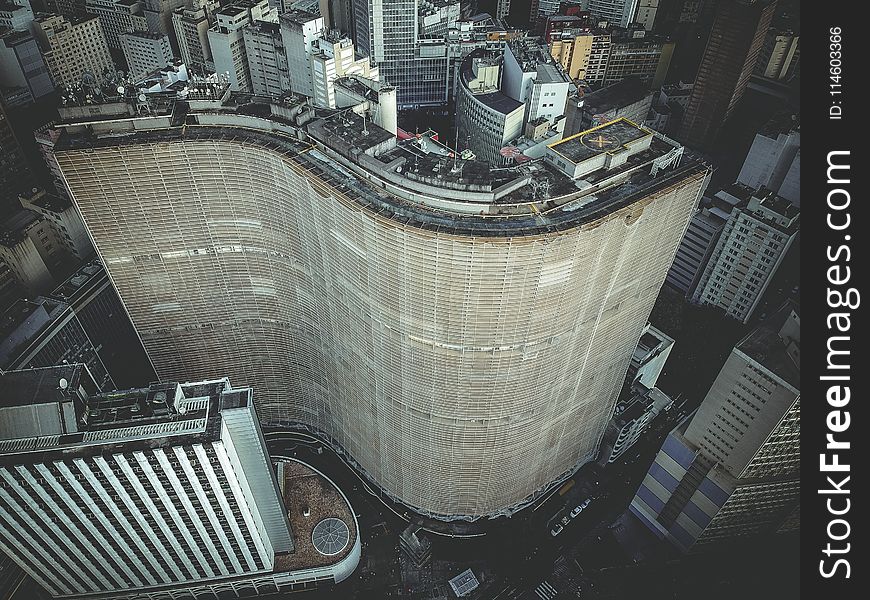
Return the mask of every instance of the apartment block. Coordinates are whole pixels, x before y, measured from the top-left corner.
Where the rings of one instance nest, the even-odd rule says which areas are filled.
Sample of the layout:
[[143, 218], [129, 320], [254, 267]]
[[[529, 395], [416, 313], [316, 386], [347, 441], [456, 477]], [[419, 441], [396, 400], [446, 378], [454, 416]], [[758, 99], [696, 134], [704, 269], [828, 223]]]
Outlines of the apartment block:
[[153, 72], [173, 63], [174, 58], [169, 36], [165, 34], [154, 33], [149, 31], [134, 31], [121, 34], [120, 39], [122, 50], [127, 64], [130, 77], [138, 80]]
[[43, 51], [43, 56], [55, 85], [75, 84], [80, 81], [84, 73], [89, 73], [98, 79], [108, 70], [115, 70], [99, 17], [74, 18], [70, 19], [60, 15], [50, 14], [40, 14], [37, 18], [35, 31]]
[[730, 316], [744, 323], [750, 319], [760, 299], [798, 233], [800, 210], [787, 200], [764, 188], [754, 191], [737, 183], [728, 188], [732, 196], [749, 199], [732, 211], [698, 282], [691, 300], [697, 303], [719, 306]]
[[674, 429], [667, 438], [629, 508], [655, 535], [669, 541], [681, 551], [695, 551], [719, 542], [750, 537], [799, 527], [800, 457], [800, 318], [795, 306], [786, 305], [735, 346], [699, 409]]

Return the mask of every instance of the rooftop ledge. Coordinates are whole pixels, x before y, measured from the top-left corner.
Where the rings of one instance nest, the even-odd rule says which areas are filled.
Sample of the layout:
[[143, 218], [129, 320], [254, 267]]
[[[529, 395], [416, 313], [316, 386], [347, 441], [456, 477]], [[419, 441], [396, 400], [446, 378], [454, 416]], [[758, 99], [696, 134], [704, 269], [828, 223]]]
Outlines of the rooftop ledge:
[[[549, 148], [546, 157], [499, 169], [481, 161], [460, 159], [427, 152], [416, 139], [399, 141], [390, 133], [349, 110], [334, 111], [289, 104], [279, 104], [246, 95], [235, 95], [226, 100], [177, 102], [171, 114], [124, 117], [92, 115], [55, 126], [62, 132], [54, 149], [57, 153], [143, 143], [219, 140], [260, 147], [277, 152], [306, 171], [306, 175], [327, 185], [326, 193], [339, 194], [384, 216], [408, 225], [459, 235], [492, 236], [538, 235], [577, 227], [600, 219], [684, 178], [707, 175], [709, 168], [675, 142], [658, 133], [620, 118], [603, 126], [609, 132], [607, 149], [584, 148], [583, 167], [571, 170], [557, 163], [567, 153], [576, 161], [581, 156], [564, 150], [590, 132], [583, 132]], [[613, 145], [624, 146], [625, 151], [615, 152]], [[632, 140], [618, 138], [630, 131]], [[632, 139], [644, 139], [640, 147]], [[598, 155], [607, 157], [597, 165]]]

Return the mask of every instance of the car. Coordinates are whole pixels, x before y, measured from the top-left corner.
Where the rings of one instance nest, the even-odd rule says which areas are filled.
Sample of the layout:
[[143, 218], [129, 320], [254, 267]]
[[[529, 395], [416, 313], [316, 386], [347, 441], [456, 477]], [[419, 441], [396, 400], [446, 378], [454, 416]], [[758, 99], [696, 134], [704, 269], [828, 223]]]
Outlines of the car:
[[568, 516], [563, 516], [563, 517], [561, 520], [562, 525], [567, 525], [570, 521], [570, 517]]
[[573, 518], [580, 514], [580, 513], [583, 509], [582, 505], [578, 505], [572, 510], [570, 514], [571, 518]]
[[562, 532], [563, 528], [561, 524], [556, 524], [556, 526], [550, 532], [552, 537], [556, 537], [560, 533]]

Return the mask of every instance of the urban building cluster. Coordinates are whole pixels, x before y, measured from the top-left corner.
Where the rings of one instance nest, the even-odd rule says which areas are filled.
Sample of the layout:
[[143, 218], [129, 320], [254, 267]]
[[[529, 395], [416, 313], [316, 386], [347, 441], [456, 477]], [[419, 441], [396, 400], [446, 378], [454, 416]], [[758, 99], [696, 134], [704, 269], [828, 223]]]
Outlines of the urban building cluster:
[[[755, 136], [736, 177], [716, 173], [717, 148], [747, 94], [783, 95], [800, 73], [799, 25], [772, 0], [665, 1], [653, 0], [532, 0], [526, 24], [518, 24], [509, 0], [493, 1], [490, 14], [463, 0], [0, 0], [0, 487], [0, 595], [28, 580], [52, 597], [145, 599], [247, 597], [339, 585], [358, 568], [369, 536], [349, 489], [401, 518], [395, 541], [406, 567], [431, 570], [439, 560], [436, 533], [483, 531], [482, 522], [511, 521], [563, 500], [541, 530], [548, 544], [602, 515], [613, 481], [626, 492], [621, 516], [670, 553], [701, 552], [724, 541], [799, 529], [800, 309], [794, 302], [770, 304], [770, 295], [800, 243], [800, 121], [778, 112]], [[744, 332], [705, 395], [671, 394], [682, 338], [652, 315], [664, 285], [687, 304]], [[443, 572], [444, 593], [463, 598], [492, 587], [486, 569], [460, 567]], [[690, 78], [679, 46], [707, 26], [709, 39]], [[275, 441], [292, 433], [311, 465]], [[324, 451], [353, 475], [333, 482]], [[563, 592], [546, 581], [527, 593], [547, 598]], [[647, 452], [630, 486], [631, 465]]]

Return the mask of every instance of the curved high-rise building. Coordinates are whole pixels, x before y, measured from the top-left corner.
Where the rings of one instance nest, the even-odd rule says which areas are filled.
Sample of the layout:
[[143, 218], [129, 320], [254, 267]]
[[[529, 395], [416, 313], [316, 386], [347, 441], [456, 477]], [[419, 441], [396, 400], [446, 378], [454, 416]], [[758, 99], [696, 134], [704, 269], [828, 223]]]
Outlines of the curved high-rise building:
[[483, 163], [456, 161], [425, 140], [398, 142], [392, 135], [349, 112], [320, 115], [298, 126], [297, 111], [284, 106], [236, 105], [231, 101], [201, 110], [178, 105], [172, 115], [66, 124], [54, 150], [64, 177], [161, 379], [199, 379], [221, 374], [254, 388], [258, 414], [268, 424], [302, 424], [321, 432], [390, 496], [424, 513], [445, 518], [470, 518], [507, 512], [523, 505], [595, 455], [634, 349], [708, 175], [707, 169], [670, 141], [622, 119], [549, 147], [546, 158], [511, 169], [491, 169]]

